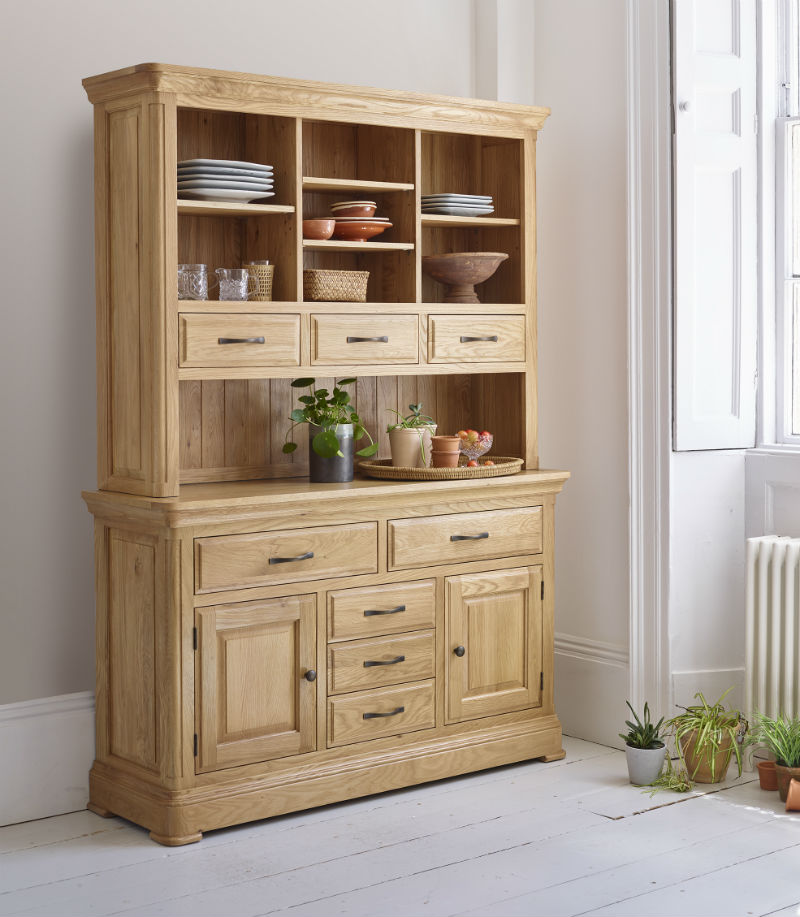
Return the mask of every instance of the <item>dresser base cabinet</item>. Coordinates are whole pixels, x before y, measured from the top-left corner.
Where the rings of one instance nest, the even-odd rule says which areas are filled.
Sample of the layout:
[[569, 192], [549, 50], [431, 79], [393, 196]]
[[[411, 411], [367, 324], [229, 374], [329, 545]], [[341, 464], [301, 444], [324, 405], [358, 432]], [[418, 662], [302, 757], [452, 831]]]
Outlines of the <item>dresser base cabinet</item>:
[[[91, 810], [119, 815], [148, 828], [157, 842], [174, 845], [198, 840], [204, 831], [527, 759], [553, 759], [561, 755], [561, 729], [553, 707], [553, 522], [555, 498], [568, 475], [557, 472], [527, 472], [484, 481], [479, 497], [472, 482], [401, 484], [359, 480], [338, 491], [334, 505], [321, 484], [313, 500], [307, 483], [193, 485], [182, 489], [180, 498], [158, 500], [100, 491], [83, 495], [95, 517], [97, 580], [97, 757], [90, 776]], [[392, 569], [391, 530], [442, 532], [446, 545], [460, 515], [464, 530], [509, 513], [519, 526], [536, 532], [532, 553], [498, 556], [491, 529], [482, 554], [472, 550], [456, 563], [433, 549], [428, 534], [417, 551], [411, 538], [404, 549], [403, 569]], [[325, 559], [350, 531], [371, 536], [337, 566], [322, 564], [317, 578], [298, 579], [290, 572], [309, 545]], [[229, 556], [227, 587], [209, 593], [197, 569], [209, 544]], [[289, 575], [240, 577], [240, 555], [254, 565], [262, 554], [266, 570], [290, 568]], [[286, 541], [296, 557], [272, 550]]]

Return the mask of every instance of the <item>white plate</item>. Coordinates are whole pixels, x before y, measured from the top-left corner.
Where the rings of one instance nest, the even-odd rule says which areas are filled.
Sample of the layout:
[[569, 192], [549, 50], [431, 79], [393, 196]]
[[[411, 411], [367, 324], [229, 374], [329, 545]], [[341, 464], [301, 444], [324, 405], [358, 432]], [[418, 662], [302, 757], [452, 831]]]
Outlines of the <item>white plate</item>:
[[422, 202], [429, 201], [438, 201], [442, 200], [470, 202], [492, 202], [492, 196], [476, 195], [470, 195], [451, 193], [443, 193], [439, 194], [421, 195]]
[[437, 214], [442, 215], [463, 216], [467, 217], [474, 216], [486, 216], [494, 213], [494, 208], [489, 208], [467, 207], [466, 206], [458, 207], [447, 205], [439, 205], [435, 207], [422, 207], [422, 214], [435, 215]]
[[268, 170], [257, 170], [226, 168], [221, 167], [217, 168], [208, 166], [206, 167], [193, 167], [177, 168], [177, 175], [189, 177], [191, 176], [206, 175], [224, 177], [263, 178], [271, 178], [274, 173], [272, 169]]
[[181, 189], [178, 193], [180, 198], [195, 200], [230, 202], [243, 203], [257, 201], [275, 196], [274, 192], [250, 191], [227, 189], [219, 189], [189, 190]]
[[273, 166], [269, 165], [244, 161], [217, 160], [215, 159], [191, 159], [177, 162], [178, 168], [189, 167], [230, 167], [240, 169], [256, 170], [260, 172], [273, 170]]
[[214, 187], [219, 183], [231, 183], [245, 187], [257, 186], [271, 188], [274, 184], [274, 180], [270, 177], [266, 177], [260, 178], [219, 175], [197, 174], [198, 175], [178, 175], [177, 180], [178, 185], [186, 185], [190, 182], [200, 183]]
[[226, 189], [258, 191], [266, 192], [273, 190], [273, 183], [266, 183], [206, 180], [196, 180], [178, 181], [177, 186], [179, 190], [189, 190]]

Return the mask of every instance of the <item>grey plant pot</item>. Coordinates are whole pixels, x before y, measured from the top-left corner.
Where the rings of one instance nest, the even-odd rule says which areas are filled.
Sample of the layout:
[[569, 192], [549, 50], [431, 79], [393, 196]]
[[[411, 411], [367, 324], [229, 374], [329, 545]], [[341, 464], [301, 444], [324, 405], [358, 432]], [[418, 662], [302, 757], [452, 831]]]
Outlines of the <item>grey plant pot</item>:
[[626, 757], [630, 782], [635, 785], [643, 786], [652, 784], [660, 774], [664, 763], [666, 750], [664, 746], [653, 749], [644, 749], [636, 748], [626, 745]]
[[309, 471], [310, 481], [314, 483], [338, 483], [352, 481], [354, 476], [354, 441], [353, 424], [339, 424], [334, 429], [339, 445], [339, 449], [344, 455], [327, 458], [320, 456], [313, 450], [312, 443], [313, 439], [322, 429], [317, 426], [309, 423]]

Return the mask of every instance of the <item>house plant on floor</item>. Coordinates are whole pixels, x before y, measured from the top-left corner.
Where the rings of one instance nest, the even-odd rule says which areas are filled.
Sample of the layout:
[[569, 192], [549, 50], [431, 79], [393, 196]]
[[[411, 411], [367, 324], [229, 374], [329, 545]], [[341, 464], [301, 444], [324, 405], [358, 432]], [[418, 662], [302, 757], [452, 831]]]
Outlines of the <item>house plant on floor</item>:
[[422, 403], [409, 404], [409, 415], [403, 416], [397, 411], [389, 409], [398, 418], [397, 422], [386, 426], [389, 435], [393, 467], [428, 467], [431, 461], [432, 447], [432, 438], [436, 431], [437, 425], [433, 418], [422, 413]]
[[292, 423], [286, 435], [283, 452], [287, 454], [294, 452], [298, 446], [291, 438], [296, 427], [301, 424], [309, 424], [309, 460], [310, 480], [315, 483], [349, 482], [353, 480], [353, 443], [366, 436], [370, 443], [355, 454], [367, 458], [377, 452], [378, 446], [363, 425], [351, 402], [350, 396], [343, 388], [356, 382], [355, 378], [342, 379], [334, 383], [333, 391], [314, 388], [315, 382], [314, 378], [299, 378], [291, 382], [292, 388], [308, 388], [308, 393], [298, 397], [302, 407], [293, 409], [289, 418]]
[[666, 749], [661, 730], [664, 720], [663, 716], [655, 725], [651, 721], [648, 702], [644, 704], [643, 715], [641, 720], [630, 703], [626, 701], [635, 722], [626, 719], [625, 723], [629, 730], [626, 734], [619, 734], [626, 744], [626, 756], [630, 783], [641, 786], [652, 784], [660, 775], [663, 767]]
[[674, 731], [678, 753], [685, 767], [689, 780], [700, 783], [718, 783], [724, 781], [731, 759], [735, 756], [739, 777], [742, 772], [741, 744], [748, 725], [739, 711], [725, 709], [723, 703], [726, 696], [733, 689], [729, 689], [713, 704], [709, 704], [701, 692], [693, 695], [700, 703], [683, 708], [683, 712], [665, 724]]
[[794, 778], [800, 779], [800, 718], [789, 718], [784, 716], [772, 717], [756, 713], [754, 730], [747, 743], [762, 745], [775, 757], [775, 768], [778, 792], [782, 801], [786, 802], [790, 780]]

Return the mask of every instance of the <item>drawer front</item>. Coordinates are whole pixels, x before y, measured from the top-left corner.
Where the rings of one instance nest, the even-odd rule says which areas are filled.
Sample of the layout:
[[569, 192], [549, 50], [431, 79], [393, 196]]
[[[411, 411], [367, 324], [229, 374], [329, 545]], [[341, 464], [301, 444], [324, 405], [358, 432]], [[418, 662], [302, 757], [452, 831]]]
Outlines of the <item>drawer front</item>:
[[300, 362], [300, 320], [298, 315], [218, 314], [181, 314], [179, 321], [180, 349], [180, 367], [269, 366], [297, 366]]
[[328, 699], [328, 748], [431, 728], [435, 725], [434, 680], [335, 697]]
[[542, 550], [542, 518], [541, 507], [524, 507], [504, 510], [496, 510], [413, 519], [391, 520], [388, 525], [389, 569], [400, 569], [446, 563], [473, 561], [516, 555], [539, 554]]
[[526, 353], [525, 342], [525, 316], [474, 317], [470, 316], [435, 316], [431, 315], [428, 324], [428, 361], [432, 363], [449, 362], [524, 362]]
[[330, 645], [328, 653], [328, 694], [335, 694], [404, 683], [435, 677], [434, 636], [432, 631], [400, 636], [394, 636]]
[[346, 365], [398, 363], [418, 363], [418, 317], [414, 315], [377, 315], [312, 315], [312, 362], [316, 364], [342, 363]]
[[435, 627], [435, 582], [430, 580], [416, 582], [391, 584], [382, 586], [339, 590], [328, 593], [328, 636], [330, 641], [338, 641], [363, 637], [391, 634]]
[[280, 583], [289, 583], [321, 578], [377, 572], [377, 523], [366, 523], [272, 532], [199, 538], [195, 540], [195, 592], [202, 593]]

